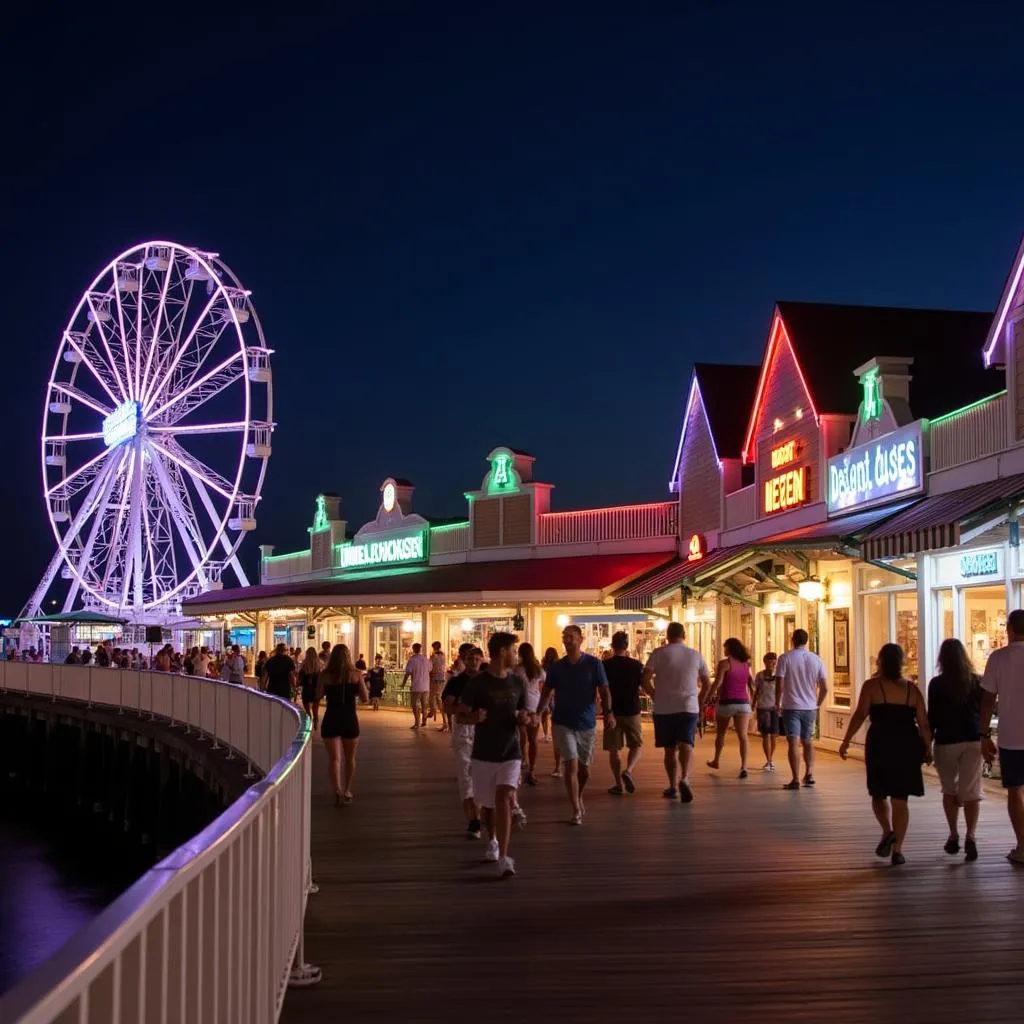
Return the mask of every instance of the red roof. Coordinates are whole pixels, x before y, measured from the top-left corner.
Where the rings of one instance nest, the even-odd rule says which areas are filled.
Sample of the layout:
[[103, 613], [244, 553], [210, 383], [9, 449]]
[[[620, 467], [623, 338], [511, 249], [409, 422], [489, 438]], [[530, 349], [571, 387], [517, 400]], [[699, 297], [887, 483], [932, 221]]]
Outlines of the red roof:
[[641, 610], [651, 607], [656, 598], [674, 589], [681, 588], [685, 581], [708, 573], [741, 555], [752, 550], [752, 546], [743, 545], [716, 549], [698, 560], [678, 559], [662, 569], [623, 589], [615, 597], [616, 608], [623, 610]]
[[927, 498], [913, 505], [862, 538], [862, 551], [865, 558], [879, 559], [909, 555], [918, 552], [957, 546], [960, 542], [960, 530], [962, 522], [977, 514], [1008, 506], [1024, 494], [1024, 475], [1014, 475]]
[[206, 607], [237, 603], [241, 611], [250, 602], [264, 606], [268, 600], [313, 599], [320, 603], [369, 597], [387, 598], [396, 595], [462, 594], [471, 599], [481, 594], [514, 592], [526, 595], [537, 592], [576, 590], [604, 592], [666, 562], [670, 556], [664, 552], [657, 552], [464, 563], [397, 570], [377, 575], [283, 583], [208, 592], [182, 603], [187, 612], [202, 613]]

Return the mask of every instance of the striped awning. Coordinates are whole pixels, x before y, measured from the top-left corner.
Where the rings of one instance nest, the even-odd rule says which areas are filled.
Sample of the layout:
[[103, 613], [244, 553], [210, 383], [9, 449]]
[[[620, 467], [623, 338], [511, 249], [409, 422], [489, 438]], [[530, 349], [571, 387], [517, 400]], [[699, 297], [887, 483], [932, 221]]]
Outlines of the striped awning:
[[865, 559], [876, 560], [908, 556], [922, 552], [954, 547], [960, 543], [962, 527], [972, 519], [1014, 504], [1024, 498], [1024, 475], [1014, 475], [923, 499], [861, 538], [861, 552]]
[[707, 576], [752, 552], [750, 546], [735, 546], [717, 549], [696, 560], [678, 559], [665, 568], [631, 584], [621, 590], [615, 597], [615, 608], [622, 610], [639, 610], [652, 608], [658, 599], [680, 588], [685, 584]]

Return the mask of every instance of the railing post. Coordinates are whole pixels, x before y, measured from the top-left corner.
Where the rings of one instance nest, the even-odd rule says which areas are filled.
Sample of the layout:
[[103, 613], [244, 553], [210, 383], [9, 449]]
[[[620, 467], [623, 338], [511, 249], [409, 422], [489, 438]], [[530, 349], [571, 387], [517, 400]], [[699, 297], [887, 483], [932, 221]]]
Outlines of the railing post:
[[246, 748], [247, 770], [243, 777], [247, 779], [255, 778], [256, 774], [253, 770], [252, 765], [251, 751], [250, 706], [252, 702], [251, 698], [245, 698], [246, 717]]
[[214, 726], [211, 734], [213, 738], [212, 750], [216, 750], [220, 749], [218, 738], [219, 719], [218, 712], [218, 699], [220, 687], [215, 682], [214, 687]]

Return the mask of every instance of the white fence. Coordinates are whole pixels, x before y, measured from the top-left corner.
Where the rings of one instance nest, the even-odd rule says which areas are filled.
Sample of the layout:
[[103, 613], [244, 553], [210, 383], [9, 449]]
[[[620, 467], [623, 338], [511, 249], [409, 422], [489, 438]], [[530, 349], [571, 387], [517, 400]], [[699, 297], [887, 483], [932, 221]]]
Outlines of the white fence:
[[636, 540], [655, 538], [676, 537], [678, 530], [678, 502], [672, 501], [640, 505], [614, 507], [588, 510], [545, 513], [539, 517], [539, 544], [547, 545]]
[[935, 472], [961, 465], [1005, 450], [1009, 445], [1008, 396], [1003, 393], [986, 401], [977, 403], [961, 411], [939, 419], [930, 425], [930, 471]]
[[756, 490], [755, 485], [750, 485], [726, 495], [724, 501], [724, 529], [728, 530], [753, 523], [756, 518]]
[[309, 724], [294, 706], [247, 688], [195, 677], [72, 666], [0, 662], [0, 691], [118, 709], [120, 715], [160, 719], [238, 757], [266, 774], [208, 827], [155, 866], [55, 954], [0, 1000], [0, 1022], [29, 1024], [272, 1024], [279, 1016], [293, 961], [302, 962], [302, 927], [311, 880], [309, 863], [311, 754]]

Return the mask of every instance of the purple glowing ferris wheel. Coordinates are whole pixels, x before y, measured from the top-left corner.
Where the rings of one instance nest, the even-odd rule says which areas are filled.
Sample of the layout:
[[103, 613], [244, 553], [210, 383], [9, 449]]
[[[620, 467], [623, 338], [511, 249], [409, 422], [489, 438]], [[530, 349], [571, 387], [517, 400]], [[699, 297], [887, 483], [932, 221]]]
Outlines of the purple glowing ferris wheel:
[[131, 247], [109, 263], [86, 290], [62, 335], [46, 391], [41, 442], [42, 478], [47, 509], [58, 549], [24, 614], [37, 614], [58, 572], [68, 582], [65, 611], [79, 603], [137, 621], [167, 621], [179, 612], [181, 599], [221, 585], [222, 574], [229, 568], [242, 586], [249, 584], [236, 555], [243, 537], [252, 529], [271, 450], [273, 428], [271, 355], [248, 291], [217, 255], [163, 240]]

